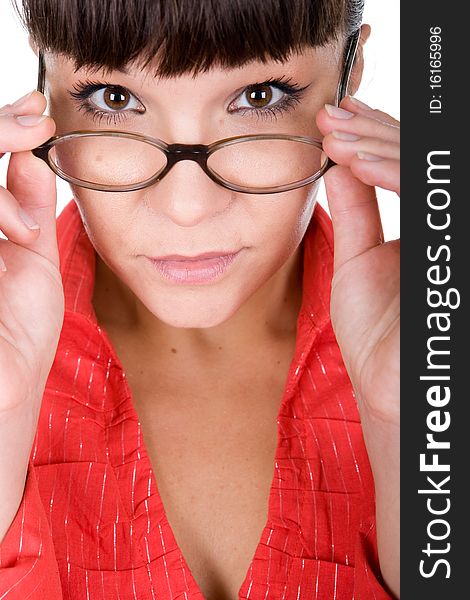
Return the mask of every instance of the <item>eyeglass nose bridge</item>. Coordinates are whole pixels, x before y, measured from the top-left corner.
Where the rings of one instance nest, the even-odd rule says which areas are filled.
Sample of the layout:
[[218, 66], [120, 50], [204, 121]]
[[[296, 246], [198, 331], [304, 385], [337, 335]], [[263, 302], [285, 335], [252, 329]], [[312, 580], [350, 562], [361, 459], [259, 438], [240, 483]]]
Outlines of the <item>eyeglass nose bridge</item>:
[[217, 183], [221, 182], [218, 176], [210, 170], [207, 163], [211, 152], [211, 146], [200, 144], [182, 144], [176, 143], [174, 144], [167, 144], [164, 150], [167, 159], [167, 163], [164, 168], [159, 174], [156, 181], [159, 181], [165, 177], [175, 164], [181, 161], [189, 160], [197, 163], [205, 174], [213, 181]]
[[198, 163], [205, 170], [209, 153], [209, 147], [202, 144], [169, 144], [167, 147], [165, 152], [167, 156], [167, 169], [178, 162], [185, 160], [190, 160]]

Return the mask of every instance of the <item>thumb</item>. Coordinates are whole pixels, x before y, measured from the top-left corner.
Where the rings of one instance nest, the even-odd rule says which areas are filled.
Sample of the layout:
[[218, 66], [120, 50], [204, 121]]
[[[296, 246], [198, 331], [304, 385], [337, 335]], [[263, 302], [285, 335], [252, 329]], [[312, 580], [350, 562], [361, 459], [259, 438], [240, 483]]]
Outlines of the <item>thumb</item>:
[[29, 151], [11, 153], [7, 174], [7, 188], [15, 198], [21, 208], [27, 212], [40, 225], [40, 232], [34, 241], [28, 244], [28, 249], [36, 252], [52, 262], [58, 269], [59, 265], [59, 257], [57, 244], [56, 221], [56, 207], [57, 203], [56, 176], [42, 160], [36, 157]]
[[383, 243], [384, 238], [375, 189], [365, 184], [355, 177], [348, 167], [336, 165], [329, 169], [324, 176], [328, 203], [332, 220], [334, 239], [334, 267], [335, 271], [349, 260], [373, 247]]

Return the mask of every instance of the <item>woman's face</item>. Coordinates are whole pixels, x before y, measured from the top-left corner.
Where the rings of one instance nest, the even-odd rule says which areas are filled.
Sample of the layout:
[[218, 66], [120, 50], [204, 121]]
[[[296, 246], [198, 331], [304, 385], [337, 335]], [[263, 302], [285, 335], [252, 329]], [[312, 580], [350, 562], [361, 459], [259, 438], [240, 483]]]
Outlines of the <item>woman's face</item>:
[[[74, 186], [72, 190], [88, 234], [101, 259], [151, 313], [168, 325], [199, 328], [215, 326], [229, 319], [256, 292], [268, 283], [299, 247], [313, 212], [318, 184], [276, 194], [246, 194], [229, 191], [210, 180], [194, 161], [181, 161], [157, 184], [139, 191], [122, 193], [105, 193]], [[152, 64], [146, 73], [130, 67], [127, 73], [78, 70], [75, 74], [72, 60], [57, 55], [45, 54], [49, 111], [57, 125], [57, 134], [84, 129], [116, 129], [137, 132], [161, 139], [168, 143], [207, 144], [236, 134], [281, 133], [321, 137], [315, 123], [315, 115], [325, 102], [333, 103], [341, 68], [342, 46], [331, 45], [295, 54], [286, 62], [253, 62], [234, 69], [215, 68], [196, 76], [186, 75], [165, 79], [153, 77]], [[191, 257], [220, 250], [238, 254], [222, 274], [207, 282], [178, 282], [163, 275], [149, 258], [176, 254]], [[77, 97], [77, 92], [91, 81], [95, 85]], [[118, 94], [108, 88], [119, 85]], [[267, 82], [254, 89], [246, 87]]]

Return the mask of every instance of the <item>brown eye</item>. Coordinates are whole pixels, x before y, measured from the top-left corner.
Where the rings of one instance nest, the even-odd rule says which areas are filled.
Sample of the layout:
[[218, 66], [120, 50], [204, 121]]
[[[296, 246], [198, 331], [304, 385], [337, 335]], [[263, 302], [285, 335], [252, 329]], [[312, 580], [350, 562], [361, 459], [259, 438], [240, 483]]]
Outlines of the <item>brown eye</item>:
[[128, 91], [122, 88], [109, 86], [103, 90], [103, 99], [107, 106], [112, 109], [117, 110], [121, 110], [125, 109], [130, 100], [131, 95]]
[[267, 85], [258, 85], [256, 86], [252, 86], [247, 89], [245, 93], [246, 98], [250, 105], [255, 108], [263, 108], [267, 106], [271, 102], [273, 95], [271, 86]]

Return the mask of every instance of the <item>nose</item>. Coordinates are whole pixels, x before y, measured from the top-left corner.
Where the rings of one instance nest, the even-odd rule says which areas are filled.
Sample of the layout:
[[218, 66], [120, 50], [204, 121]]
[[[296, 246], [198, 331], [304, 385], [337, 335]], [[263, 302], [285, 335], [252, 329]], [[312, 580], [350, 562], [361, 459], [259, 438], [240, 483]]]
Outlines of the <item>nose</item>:
[[176, 224], [182, 227], [192, 227], [227, 210], [233, 199], [234, 193], [217, 184], [208, 177], [196, 162], [189, 160], [182, 160], [177, 162], [162, 180], [146, 190], [148, 202], [154, 211], [164, 215]]

